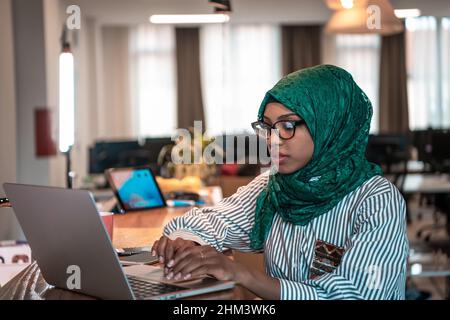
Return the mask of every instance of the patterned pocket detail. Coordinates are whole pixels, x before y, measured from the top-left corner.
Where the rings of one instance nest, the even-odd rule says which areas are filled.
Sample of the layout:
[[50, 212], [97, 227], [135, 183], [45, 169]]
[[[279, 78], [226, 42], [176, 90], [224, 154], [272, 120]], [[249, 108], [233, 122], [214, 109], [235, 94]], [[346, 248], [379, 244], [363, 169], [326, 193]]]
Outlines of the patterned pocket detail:
[[315, 253], [312, 265], [310, 271], [309, 279], [313, 280], [326, 273], [332, 273], [340, 264], [343, 255], [345, 250], [341, 247], [334, 245], [318, 239], [315, 245]]

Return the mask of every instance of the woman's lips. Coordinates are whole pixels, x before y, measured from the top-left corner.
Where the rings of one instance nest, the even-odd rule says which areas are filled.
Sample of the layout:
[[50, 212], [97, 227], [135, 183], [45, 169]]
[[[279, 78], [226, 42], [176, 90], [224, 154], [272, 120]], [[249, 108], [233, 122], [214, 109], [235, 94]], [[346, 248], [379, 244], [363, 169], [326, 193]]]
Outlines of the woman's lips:
[[278, 163], [278, 165], [281, 165], [287, 161], [287, 158], [290, 156], [280, 153], [279, 154], [272, 157], [272, 160], [276, 163]]

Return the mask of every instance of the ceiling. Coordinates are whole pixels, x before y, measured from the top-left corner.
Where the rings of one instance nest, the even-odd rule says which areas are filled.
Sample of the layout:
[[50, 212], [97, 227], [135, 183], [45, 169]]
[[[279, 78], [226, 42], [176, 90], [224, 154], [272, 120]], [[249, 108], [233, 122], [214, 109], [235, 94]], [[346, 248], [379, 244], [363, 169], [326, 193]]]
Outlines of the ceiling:
[[[82, 0], [60, 0], [64, 5], [77, 4], [81, 7], [82, 16], [93, 18], [102, 24], [134, 24], [147, 22], [150, 15], [157, 14], [213, 13], [213, 9], [206, 0]], [[231, 18], [231, 23], [323, 23], [329, 19], [331, 12], [322, 0], [232, 0], [233, 12]], [[450, 16], [450, 0], [390, 0], [395, 8], [421, 8], [423, 15]]]

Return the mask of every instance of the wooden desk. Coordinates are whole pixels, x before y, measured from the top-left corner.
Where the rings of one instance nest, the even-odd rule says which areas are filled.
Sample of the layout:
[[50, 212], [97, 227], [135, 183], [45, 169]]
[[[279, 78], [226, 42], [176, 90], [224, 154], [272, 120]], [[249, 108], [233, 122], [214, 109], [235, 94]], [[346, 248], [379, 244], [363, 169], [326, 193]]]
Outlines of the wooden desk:
[[[190, 208], [162, 208], [114, 216], [114, 223], [113, 244], [117, 247], [125, 247], [148, 246], [161, 237], [163, 226], [173, 218], [184, 214]], [[94, 298], [73, 292], [56, 288], [46, 283], [35, 261], [0, 289], [0, 299], [31, 299], [35, 300], [48, 299], [92, 299]], [[246, 290], [238, 286], [233, 289], [194, 297], [190, 299], [238, 299], [245, 298]]]

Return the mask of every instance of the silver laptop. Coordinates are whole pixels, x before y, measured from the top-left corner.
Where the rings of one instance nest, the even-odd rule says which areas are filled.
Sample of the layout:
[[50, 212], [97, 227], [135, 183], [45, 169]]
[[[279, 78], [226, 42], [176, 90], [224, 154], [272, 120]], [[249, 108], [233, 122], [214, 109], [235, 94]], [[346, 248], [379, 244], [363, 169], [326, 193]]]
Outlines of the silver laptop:
[[31, 248], [33, 257], [37, 262], [46, 281], [50, 284], [63, 289], [67, 289], [103, 299], [175, 299], [229, 289], [234, 287], [234, 282], [220, 281], [210, 278], [174, 285], [146, 279], [146, 268], [155, 268], [151, 266], [122, 267], [108, 234], [104, 226], [91, 193], [87, 191], [58, 188], [4, 183], [4, 189]]

